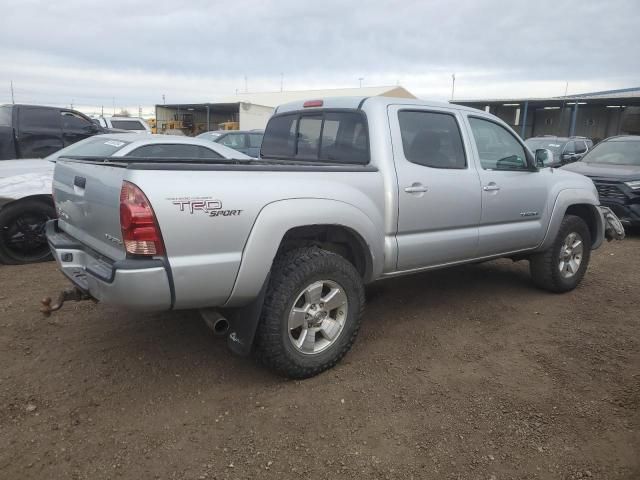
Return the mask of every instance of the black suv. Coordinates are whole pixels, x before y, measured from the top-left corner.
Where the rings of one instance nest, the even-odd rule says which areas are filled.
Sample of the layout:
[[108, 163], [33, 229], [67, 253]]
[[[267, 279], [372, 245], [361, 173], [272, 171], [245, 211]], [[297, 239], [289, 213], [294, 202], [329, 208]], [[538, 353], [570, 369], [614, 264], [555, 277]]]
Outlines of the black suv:
[[539, 137], [531, 137], [524, 142], [534, 153], [537, 149], [549, 149], [553, 154], [553, 161], [544, 166], [557, 167], [580, 160], [587, 152], [593, 148], [593, 141], [585, 137], [561, 137], [546, 135]]
[[564, 167], [564, 169], [583, 174], [592, 179], [598, 191], [601, 203], [611, 208], [625, 225], [640, 226], [640, 136], [615, 136], [601, 142], [580, 161]]

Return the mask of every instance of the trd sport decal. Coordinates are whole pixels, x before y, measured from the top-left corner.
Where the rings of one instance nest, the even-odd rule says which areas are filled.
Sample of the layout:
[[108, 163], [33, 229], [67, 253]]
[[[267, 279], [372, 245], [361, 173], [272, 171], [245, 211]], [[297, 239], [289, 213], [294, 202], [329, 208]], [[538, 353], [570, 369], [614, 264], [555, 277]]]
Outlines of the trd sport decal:
[[192, 214], [197, 211], [201, 211], [211, 217], [226, 216], [239, 216], [243, 210], [223, 210], [221, 201], [214, 199], [211, 197], [180, 197], [178, 198], [168, 198], [174, 205], [178, 206], [181, 212], [188, 212]]

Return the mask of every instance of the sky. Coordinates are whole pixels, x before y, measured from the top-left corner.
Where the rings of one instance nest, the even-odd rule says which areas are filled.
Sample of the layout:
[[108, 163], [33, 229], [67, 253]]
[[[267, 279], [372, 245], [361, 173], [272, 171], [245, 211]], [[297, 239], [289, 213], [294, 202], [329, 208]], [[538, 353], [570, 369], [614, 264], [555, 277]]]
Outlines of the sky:
[[456, 77], [454, 98], [503, 98], [523, 96], [545, 97], [584, 92], [640, 86], [640, 67], [637, 30], [640, 23], [640, 0], [535, 0], [435, 0], [413, 1], [286, 0], [182, 1], [0, 0], [0, 104], [11, 102], [10, 82], [13, 81], [15, 102], [75, 107], [90, 114], [104, 110], [107, 115], [124, 108], [149, 114], [155, 104], [168, 103], [206, 102], [244, 92], [336, 88], [400, 84], [422, 99], [449, 100], [452, 92], [452, 73]]

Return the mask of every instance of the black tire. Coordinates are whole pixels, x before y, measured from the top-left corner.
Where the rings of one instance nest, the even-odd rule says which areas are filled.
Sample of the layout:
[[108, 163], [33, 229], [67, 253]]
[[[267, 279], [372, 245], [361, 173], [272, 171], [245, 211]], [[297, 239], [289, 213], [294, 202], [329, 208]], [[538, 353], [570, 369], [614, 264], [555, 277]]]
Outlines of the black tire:
[[[261, 362], [283, 376], [296, 379], [308, 378], [331, 368], [348, 352], [356, 338], [360, 325], [365, 301], [363, 281], [353, 265], [344, 258], [334, 253], [315, 247], [294, 249], [277, 257], [272, 268], [270, 280], [260, 321], [256, 335], [256, 355]], [[344, 326], [334, 342], [326, 349], [317, 353], [309, 354], [302, 353], [295, 348], [289, 337], [288, 316], [296, 300], [305, 287], [320, 280], [327, 280], [335, 282], [341, 286], [347, 298], [348, 304]]]
[[55, 210], [52, 204], [42, 200], [32, 198], [13, 202], [0, 210], [0, 262], [13, 265], [40, 262], [53, 259], [45, 235], [45, 225], [46, 221], [55, 217]]
[[[552, 246], [547, 250], [530, 258], [530, 270], [533, 281], [537, 287], [556, 293], [562, 293], [573, 290], [578, 286], [585, 274], [589, 263], [591, 251], [591, 235], [588, 226], [582, 218], [572, 215], [565, 215]], [[578, 233], [582, 239], [583, 248], [581, 263], [576, 273], [567, 278], [561, 275], [559, 266], [561, 251], [565, 241], [571, 233]]]

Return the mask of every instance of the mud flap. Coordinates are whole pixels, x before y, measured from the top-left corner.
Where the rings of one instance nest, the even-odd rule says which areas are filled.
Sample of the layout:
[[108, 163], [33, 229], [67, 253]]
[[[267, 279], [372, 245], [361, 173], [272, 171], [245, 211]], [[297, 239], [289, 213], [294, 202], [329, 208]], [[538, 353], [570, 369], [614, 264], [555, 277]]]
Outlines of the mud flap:
[[230, 350], [236, 354], [243, 356], [247, 356], [251, 353], [258, 324], [260, 320], [263, 305], [270, 277], [268, 275], [258, 295], [252, 302], [242, 307], [220, 310], [229, 322], [229, 333], [227, 336], [227, 344]]

